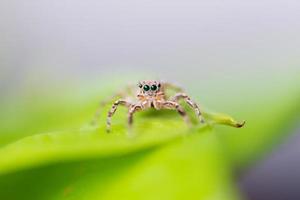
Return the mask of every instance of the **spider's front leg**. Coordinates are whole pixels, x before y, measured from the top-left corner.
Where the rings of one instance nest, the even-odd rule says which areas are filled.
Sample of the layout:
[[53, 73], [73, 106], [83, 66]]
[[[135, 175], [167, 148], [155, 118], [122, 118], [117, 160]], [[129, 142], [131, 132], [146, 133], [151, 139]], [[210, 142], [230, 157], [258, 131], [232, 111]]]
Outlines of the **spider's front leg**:
[[177, 102], [171, 101], [166, 101], [162, 104], [162, 108], [165, 109], [172, 109], [177, 110], [177, 111], [183, 118], [185, 122], [189, 125], [190, 125], [190, 121], [188, 116], [187, 115], [185, 111]]
[[107, 122], [107, 132], [110, 132], [111, 128], [111, 119], [113, 115], [116, 111], [119, 105], [123, 105], [127, 107], [130, 107], [132, 104], [129, 102], [125, 100], [117, 100], [113, 105], [109, 112], [108, 111]]
[[129, 128], [131, 128], [133, 121], [133, 114], [138, 111], [141, 110], [142, 110], [142, 106], [137, 104], [138, 105], [132, 105], [129, 110], [128, 115], [128, 122]]
[[125, 87], [125, 89], [120, 91], [105, 99], [99, 102], [99, 105], [93, 118], [90, 124], [94, 126], [95, 125], [96, 125], [100, 116], [102, 110], [104, 106], [105, 106], [109, 103], [110, 103], [119, 98], [126, 98], [126, 97], [134, 95], [134, 93], [135, 85], [129, 85]]
[[187, 94], [183, 93], [180, 93], [176, 94], [172, 99], [171, 97], [171, 101], [173, 101], [177, 102], [181, 99], [182, 99], [192, 108], [193, 108], [196, 114], [200, 120], [201, 123], [204, 123], [204, 119], [198, 105], [192, 100], [191, 99]]

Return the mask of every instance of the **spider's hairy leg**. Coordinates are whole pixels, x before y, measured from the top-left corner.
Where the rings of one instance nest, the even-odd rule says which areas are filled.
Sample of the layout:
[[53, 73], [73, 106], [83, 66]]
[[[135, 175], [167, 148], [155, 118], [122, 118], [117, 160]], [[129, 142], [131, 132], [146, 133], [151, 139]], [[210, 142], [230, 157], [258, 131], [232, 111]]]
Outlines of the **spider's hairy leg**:
[[101, 101], [100, 102], [96, 112], [90, 124], [92, 125], [96, 125], [100, 116], [102, 110], [104, 106], [105, 106], [115, 100], [119, 98], [125, 98], [131, 95], [133, 96], [134, 94], [135, 85], [127, 85], [124, 89], [118, 92], [117, 92], [109, 97]]
[[116, 103], [115, 101], [112, 107], [108, 113], [107, 118], [107, 132], [110, 132], [111, 128], [111, 119], [113, 115], [116, 111], [119, 105], [123, 105], [127, 107], [130, 107], [131, 105], [131, 103], [125, 100], [119, 99], [121, 100], [117, 100]]
[[131, 128], [133, 121], [133, 114], [138, 111], [142, 110], [142, 106], [140, 105], [132, 105], [129, 110], [128, 115], [128, 122], [129, 128]]
[[162, 104], [162, 108], [165, 109], [172, 109], [177, 110], [177, 111], [183, 118], [185, 122], [189, 125], [191, 124], [190, 120], [184, 109], [176, 102], [172, 101], [166, 101]]
[[191, 99], [187, 94], [183, 93], [177, 93], [172, 99], [171, 97], [171, 101], [173, 101], [177, 102], [181, 99], [182, 99], [192, 108], [193, 108], [196, 114], [200, 120], [201, 123], [204, 123], [204, 119], [198, 105], [192, 100]]

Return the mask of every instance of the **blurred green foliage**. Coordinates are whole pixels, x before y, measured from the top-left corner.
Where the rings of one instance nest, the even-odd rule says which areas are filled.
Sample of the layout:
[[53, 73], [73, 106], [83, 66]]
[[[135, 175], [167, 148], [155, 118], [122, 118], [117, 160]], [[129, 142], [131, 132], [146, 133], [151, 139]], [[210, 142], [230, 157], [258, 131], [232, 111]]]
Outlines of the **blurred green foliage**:
[[[104, 124], [106, 112], [109, 107], [105, 107], [100, 118], [100, 123], [98, 127], [92, 127], [88, 125], [99, 100], [112, 93], [112, 88], [97, 94], [87, 86], [82, 87], [77, 93], [67, 94], [55, 92], [39, 92], [35, 95], [31, 94], [25, 95], [22, 99], [10, 100], [2, 104], [0, 118], [0, 199], [126, 199], [213, 199], [232, 200], [242, 198], [234, 183], [233, 171], [243, 169], [262, 156], [285, 136], [299, 118], [300, 107], [299, 78], [285, 77], [274, 77], [254, 83], [244, 81], [242, 86], [236, 87], [236, 81], [228, 82], [207, 82], [204, 87], [195, 87], [190, 90], [193, 97], [207, 107], [230, 114], [239, 119], [245, 119], [247, 123], [243, 129], [237, 129], [226, 126], [218, 126], [210, 124], [196, 125], [189, 129], [175, 111], [150, 111], [138, 113], [135, 117], [133, 132], [135, 136], [131, 138], [127, 137], [126, 118], [126, 110], [120, 107], [113, 119], [113, 130], [111, 134], [106, 134]], [[206, 116], [211, 116], [211, 112], [206, 110]], [[194, 114], [189, 110], [190, 116]]]

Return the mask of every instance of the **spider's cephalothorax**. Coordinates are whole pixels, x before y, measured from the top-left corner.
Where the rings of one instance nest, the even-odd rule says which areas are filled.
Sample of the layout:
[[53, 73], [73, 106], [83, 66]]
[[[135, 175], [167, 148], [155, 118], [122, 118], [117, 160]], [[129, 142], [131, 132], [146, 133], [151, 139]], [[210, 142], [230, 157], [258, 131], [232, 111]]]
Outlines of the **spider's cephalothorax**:
[[146, 96], [150, 96], [152, 97], [158, 95], [156, 94], [162, 91], [161, 84], [160, 82], [156, 81], [141, 81], [143, 82], [139, 82], [138, 87], [139, 85], [140, 90], [139, 92], [144, 95]]
[[[151, 80], [144, 81], [140, 81], [137, 86], [131, 87], [133, 86], [128, 87], [115, 95], [121, 98], [114, 102], [108, 114], [107, 119], [107, 131], [109, 132], [111, 128], [111, 118], [116, 111], [118, 106], [122, 105], [128, 108], [128, 122], [131, 127], [133, 120], [133, 114], [138, 111], [145, 110], [149, 108], [160, 109], [172, 109], [177, 111], [183, 118], [189, 124], [189, 119], [185, 111], [182, 107], [178, 102], [181, 98], [194, 110], [196, 114], [199, 118], [200, 122], [204, 122], [202, 115], [198, 106], [195, 102], [191, 100], [189, 96], [185, 94], [181, 88], [169, 83], [163, 83], [159, 81]], [[165, 91], [170, 89], [177, 92], [173, 97], [169, 98], [165, 95]], [[133, 95], [132, 89], [138, 89], [137, 93], [133, 99], [127, 98]], [[102, 102], [101, 105], [102, 105], [106, 102]]]
[[139, 85], [140, 90], [138, 91], [137, 98], [142, 109], [145, 109], [151, 107], [158, 109], [160, 109], [162, 105], [162, 101], [163, 103], [165, 100], [164, 92], [161, 83], [158, 81], [141, 81], [143, 82], [139, 82], [138, 87]]

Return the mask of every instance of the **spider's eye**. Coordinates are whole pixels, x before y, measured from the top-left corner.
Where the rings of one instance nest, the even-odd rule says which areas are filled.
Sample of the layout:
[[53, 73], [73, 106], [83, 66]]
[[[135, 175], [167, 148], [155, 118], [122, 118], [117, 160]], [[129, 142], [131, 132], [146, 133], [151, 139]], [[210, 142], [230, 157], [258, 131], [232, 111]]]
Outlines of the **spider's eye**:
[[142, 88], [142, 84], [140, 82], [138, 86], [140, 88]]
[[149, 91], [150, 87], [149, 85], [144, 85], [143, 89], [145, 90], [143, 91]]
[[152, 91], [154, 91], [158, 88], [157, 87], [156, 85], [152, 85], [151, 88]]

